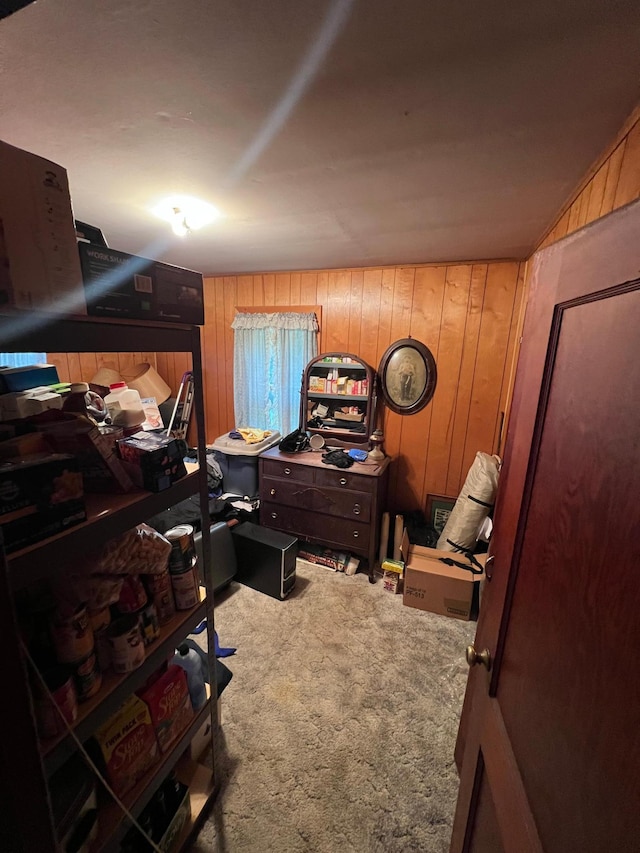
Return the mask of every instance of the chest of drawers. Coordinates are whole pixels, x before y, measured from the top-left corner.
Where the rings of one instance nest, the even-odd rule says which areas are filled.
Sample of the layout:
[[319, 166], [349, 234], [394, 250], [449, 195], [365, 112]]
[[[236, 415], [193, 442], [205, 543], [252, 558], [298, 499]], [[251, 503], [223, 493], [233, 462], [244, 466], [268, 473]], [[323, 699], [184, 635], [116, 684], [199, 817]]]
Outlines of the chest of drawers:
[[373, 582], [379, 538], [380, 522], [385, 503], [390, 459], [386, 458], [380, 463], [356, 463], [348, 469], [341, 469], [323, 464], [320, 453], [283, 454], [275, 447], [260, 455], [260, 521], [263, 526], [291, 533], [304, 540], [351, 552], [368, 559], [369, 580]]

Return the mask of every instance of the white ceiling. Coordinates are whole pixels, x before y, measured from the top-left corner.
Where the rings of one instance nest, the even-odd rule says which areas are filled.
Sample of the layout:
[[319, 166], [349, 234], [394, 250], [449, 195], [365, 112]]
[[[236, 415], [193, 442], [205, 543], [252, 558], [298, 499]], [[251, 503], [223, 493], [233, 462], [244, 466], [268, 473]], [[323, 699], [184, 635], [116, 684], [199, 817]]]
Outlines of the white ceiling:
[[[63, 164], [68, 169], [76, 218], [101, 226], [111, 247], [160, 258], [209, 273], [366, 265], [525, 256], [586, 169], [613, 136], [640, 96], [640, 3], [615, 0], [503, 0], [173, 0], [40, 0], [0, 22], [0, 138]], [[182, 240], [149, 212], [154, 202], [171, 191], [196, 195], [220, 207], [226, 218]]]

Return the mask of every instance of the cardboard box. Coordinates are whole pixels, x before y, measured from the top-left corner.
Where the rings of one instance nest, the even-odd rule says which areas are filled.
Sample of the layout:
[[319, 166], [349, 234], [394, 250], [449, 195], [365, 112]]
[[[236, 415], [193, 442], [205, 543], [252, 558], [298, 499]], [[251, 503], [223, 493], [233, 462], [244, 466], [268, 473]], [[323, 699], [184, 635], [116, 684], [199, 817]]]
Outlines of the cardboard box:
[[129, 438], [118, 440], [118, 450], [123, 466], [135, 484], [140, 488], [155, 492], [160, 492], [170, 487], [173, 483], [187, 475], [179, 442], [163, 433], [156, 433], [139, 431]]
[[77, 459], [82, 473], [85, 491], [89, 493], [119, 493], [131, 491], [134, 487], [134, 483], [126, 471], [116, 452], [114, 441], [101, 433], [98, 427], [86, 417], [64, 412], [52, 412], [33, 419], [53, 450], [59, 453], [73, 454]]
[[0, 518], [6, 551], [10, 553], [34, 542], [39, 541], [84, 521], [86, 517], [82, 477], [77, 460], [71, 455], [44, 453], [0, 463]]
[[67, 177], [64, 167], [0, 141], [0, 306], [72, 314], [87, 314]]
[[0, 368], [0, 393], [27, 391], [42, 386], [48, 386], [60, 383], [57, 369], [54, 365], [46, 364], [36, 364], [25, 366]]
[[402, 579], [404, 571], [404, 562], [387, 558], [382, 561], [381, 567], [383, 574], [383, 590], [396, 594], [402, 591]]
[[116, 792], [121, 795], [131, 789], [136, 783], [159, 758], [158, 746], [148, 707], [140, 698], [133, 694], [109, 720], [96, 731], [95, 738], [106, 767], [108, 780]]
[[[470, 571], [441, 562], [441, 558], [452, 559], [461, 563], [470, 563], [463, 555], [410, 544], [405, 531], [403, 539], [402, 550], [405, 560], [403, 603], [408, 606], [466, 621], [477, 618], [479, 602], [479, 586], [484, 574], [474, 574]], [[484, 565], [486, 554], [476, 555], [479, 564]]]
[[165, 673], [160, 676], [153, 684], [138, 694], [141, 700], [147, 705], [161, 751], [166, 752], [172, 748], [193, 718], [194, 714], [188, 690], [187, 681], [185, 672], [180, 666], [170, 665]]
[[200, 273], [100, 246], [79, 242], [78, 247], [88, 309], [90, 315], [124, 318], [158, 320], [168, 322], [204, 325], [203, 279]]

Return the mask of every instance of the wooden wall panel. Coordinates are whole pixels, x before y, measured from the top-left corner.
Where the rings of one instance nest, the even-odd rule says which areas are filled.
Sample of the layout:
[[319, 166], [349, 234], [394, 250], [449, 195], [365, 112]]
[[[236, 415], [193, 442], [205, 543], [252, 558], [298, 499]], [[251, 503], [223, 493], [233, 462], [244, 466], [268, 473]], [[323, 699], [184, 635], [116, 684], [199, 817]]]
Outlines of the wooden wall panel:
[[49, 361], [57, 366], [61, 382], [69, 382], [90, 381], [100, 367], [105, 366], [110, 367], [120, 372], [138, 363], [148, 362], [158, 370], [156, 353], [150, 352], [127, 352], [125, 353], [48, 353], [47, 357]]
[[578, 187], [537, 246], [537, 249], [544, 248], [587, 224], [640, 197], [640, 107], [636, 107], [614, 141], [585, 176]]
[[[640, 106], [638, 104], [613, 141], [588, 171], [537, 245], [535, 251], [545, 248], [575, 231], [620, 207], [640, 198]], [[502, 431], [502, 439], [506, 434], [506, 430], [524, 317], [523, 310], [510, 337], [507, 361], [507, 375], [503, 383], [503, 391], [500, 408], [507, 413]], [[524, 308], [527, 299], [528, 281], [525, 273], [523, 296], [517, 295], [517, 302]], [[499, 434], [497, 446], [501, 446]]]
[[[501, 421], [500, 410], [505, 394], [506, 358], [512, 351], [522, 289], [522, 270], [518, 261], [440, 265], [403, 265], [381, 268], [309, 271], [205, 278], [206, 322], [203, 337], [203, 360], [205, 373], [207, 438], [210, 442], [235, 426], [233, 407], [233, 334], [231, 324], [236, 306], [286, 306], [284, 300], [288, 293], [289, 305], [314, 304], [322, 308], [319, 349], [354, 352], [376, 368], [389, 343], [409, 335], [424, 342], [436, 356], [439, 373], [438, 389], [432, 403], [418, 415], [402, 417], [381, 409], [378, 423], [384, 427], [386, 451], [395, 459], [391, 470], [389, 504], [393, 512], [423, 508], [427, 492], [457, 495], [476, 451], [493, 452]], [[488, 337], [487, 345], [481, 346], [483, 335]]]
[[[233, 333], [230, 327], [236, 306], [272, 306], [318, 305], [322, 308], [319, 351], [342, 350], [356, 353], [375, 368], [389, 343], [410, 334], [425, 343], [436, 356], [439, 374], [438, 388], [431, 404], [419, 414], [403, 418], [380, 408], [378, 424], [384, 426], [387, 450], [393, 457], [389, 501], [391, 510], [408, 510], [423, 507], [426, 493], [457, 494], [477, 450], [500, 452], [503, 441], [519, 347], [527, 288], [524, 261], [439, 264], [360, 269], [300, 271], [206, 278], [205, 283], [205, 326], [203, 330], [203, 357], [207, 435], [209, 442], [234, 427], [233, 398]], [[588, 173], [536, 247], [541, 249], [613, 210], [640, 197], [640, 111], [638, 107], [603, 156]], [[87, 380], [103, 363], [121, 369], [141, 360], [153, 363], [176, 395], [183, 373], [191, 366], [187, 355], [157, 353], [82, 354], [50, 353], [48, 359], [57, 364], [62, 381]]]

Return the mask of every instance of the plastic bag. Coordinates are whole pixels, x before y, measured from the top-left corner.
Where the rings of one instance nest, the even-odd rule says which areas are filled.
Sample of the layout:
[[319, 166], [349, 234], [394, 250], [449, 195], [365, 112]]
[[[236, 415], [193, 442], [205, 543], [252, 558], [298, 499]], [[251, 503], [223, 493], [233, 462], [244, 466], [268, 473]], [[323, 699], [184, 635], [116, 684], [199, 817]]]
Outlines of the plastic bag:
[[140, 524], [135, 528], [122, 535], [107, 542], [102, 555], [97, 564], [91, 568], [93, 572], [101, 574], [160, 574], [166, 570], [171, 550], [171, 544], [166, 538], [152, 528], [145, 524]]

